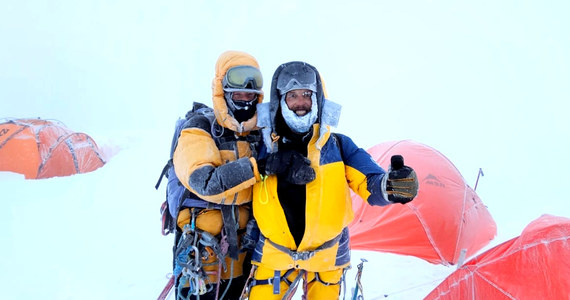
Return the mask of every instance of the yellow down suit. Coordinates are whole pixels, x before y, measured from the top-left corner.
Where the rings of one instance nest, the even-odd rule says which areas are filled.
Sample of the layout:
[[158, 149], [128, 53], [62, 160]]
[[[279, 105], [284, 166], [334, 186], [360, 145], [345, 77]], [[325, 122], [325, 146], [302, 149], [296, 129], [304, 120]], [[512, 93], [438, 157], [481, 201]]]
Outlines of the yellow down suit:
[[[218, 237], [226, 225], [223, 221], [222, 210], [229, 208], [239, 231], [243, 231], [250, 217], [253, 184], [260, 178], [254, 157], [259, 137], [256, 126], [256, 116], [239, 124], [229, 113], [222, 85], [222, 81], [228, 69], [235, 66], [246, 65], [259, 68], [257, 61], [251, 55], [236, 51], [229, 51], [222, 54], [216, 63], [215, 76], [212, 85], [215, 120], [210, 120], [202, 115], [196, 115], [187, 121], [178, 139], [176, 148], [173, 155], [173, 164], [178, 180], [191, 192], [189, 197], [183, 201], [177, 221], [179, 231], [193, 220], [197, 228]], [[216, 282], [218, 278], [227, 279], [242, 275], [242, 269], [245, 253], [240, 253], [237, 261], [232, 261], [229, 257], [225, 258], [227, 269], [218, 274], [218, 257], [211, 250], [202, 262], [209, 277], [209, 283]], [[263, 101], [263, 94], [259, 94], [257, 102]]]
[[[366, 151], [356, 146], [350, 138], [341, 134], [331, 134], [330, 124], [335, 124], [341, 107], [324, 98], [324, 92], [318, 76], [317, 98], [320, 116], [307, 136], [302, 138], [300, 152], [306, 155], [316, 173], [316, 178], [304, 186], [297, 196], [282, 188], [277, 175], [270, 175], [254, 185], [253, 194], [253, 212], [261, 233], [252, 260], [257, 267], [250, 294], [250, 299], [281, 299], [291, 283], [301, 271], [305, 283], [304, 288], [308, 299], [336, 299], [339, 295], [340, 281], [343, 271], [350, 263], [350, 251], [348, 230], [347, 226], [353, 220], [352, 201], [350, 195], [350, 188], [371, 205], [386, 205], [390, 203], [384, 198], [380, 187], [385, 171], [373, 161]], [[275, 88], [275, 81], [284, 63], [276, 72], [273, 78], [270, 103], [258, 106], [259, 125], [264, 127], [263, 131], [265, 150], [260, 151], [260, 158], [266, 153], [278, 151], [287, 146], [286, 140], [287, 134], [279, 130], [279, 95]], [[304, 229], [301, 233], [302, 238], [298, 244], [290, 227], [296, 221], [286, 215], [296, 212], [286, 207], [299, 200], [294, 197], [306, 197], [296, 209], [304, 209], [304, 214], [296, 214], [304, 217]]]

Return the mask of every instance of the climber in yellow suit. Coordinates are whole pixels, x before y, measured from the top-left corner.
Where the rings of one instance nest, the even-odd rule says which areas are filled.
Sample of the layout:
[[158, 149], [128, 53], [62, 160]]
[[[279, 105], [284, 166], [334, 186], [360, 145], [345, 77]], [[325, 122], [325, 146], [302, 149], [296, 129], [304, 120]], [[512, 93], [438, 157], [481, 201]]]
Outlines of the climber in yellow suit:
[[[178, 206], [175, 255], [176, 292], [182, 299], [217, 299], [220, 294], [226, 299], [235, 299], [240, 298], [249, 269], [249, 261], [244, 250], [243, 235], [251, 213], [252, 185], [260, 179], [255, 159], [257, 146], [261, 138], [256, 126], [256, 105], [262, 102], [263, 96], [262, 87], [263, 83], [257, 60], [249, 54], [239, 51], [227, 51], [220, 55], [215, 67], [215, 76], [212, 83], [213, 101], [213, 113], [200, 113], [208, 108], [203, 104], [195, 103], [177, 140], [173, 157], [173, 163], [177, 179], [186, 187], [188, 196], [183, 199], [182, 203], [168, 203], [172, 207]], [[185, 258], [199, 265], [191, 268], [181, 264], [178, 256]], [[180, 243], [181, 237], [187, 237], [188, 243]], [[185, 283], [180, 284], [180, 278], [185, 278]]]
[[393, 160], [391, 171], [386, 172], [362, 149], [357, 147], [348, 136], [331, 132], [331, 127], [337, 124], [340, 106], [326, 99], [320, 76], [316, 68], [306, 63], [296, 61], [280, 65], [274, 73], [270, 93], [270, 102], [258, 105], [258, 127], [262, 127], [263, 144], [257, 162], [262, 179], [255, 184], [253, 190], [253, 213], [261, 233], [251, 260], [255, 270], [249, 286], [249, 300], [290, 298], [298, 286], [302, 286], [307, 299], [339, 299], [341, 279], [345, 270], [350, 264], [350, 251], [348, 225], [353, 219], [350, 192], [350, 188], [371, 205], [405, 204], [417, 196], [418, 184], [414, 169], [404, 165], [402, 156]]

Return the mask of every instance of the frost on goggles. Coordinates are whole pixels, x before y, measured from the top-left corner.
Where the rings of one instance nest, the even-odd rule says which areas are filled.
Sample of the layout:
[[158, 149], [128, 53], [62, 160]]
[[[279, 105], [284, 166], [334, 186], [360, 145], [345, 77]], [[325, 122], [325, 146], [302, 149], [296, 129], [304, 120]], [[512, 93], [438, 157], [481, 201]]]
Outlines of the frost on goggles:
[[277, 82], [277, 88], [280, 92], [283, 95], [291, 90], [298, 89], [308, 89], [314, 92], [318, 91], [317, 90], [317, 86], [316, 73], [308, 66], [304, 64], [292, 64], [287, 66], [283, 69], [279, 75]]
[[223, 82], [224, 90], [227, 92], [237, 92], [235, 91], [253, 92], [257, 94], [261, 93], [261, 89], [263, 85], [263, 81], [261, 73], [257, 68], [250, 66], [238, 66], [228, 69], [224, 77]]

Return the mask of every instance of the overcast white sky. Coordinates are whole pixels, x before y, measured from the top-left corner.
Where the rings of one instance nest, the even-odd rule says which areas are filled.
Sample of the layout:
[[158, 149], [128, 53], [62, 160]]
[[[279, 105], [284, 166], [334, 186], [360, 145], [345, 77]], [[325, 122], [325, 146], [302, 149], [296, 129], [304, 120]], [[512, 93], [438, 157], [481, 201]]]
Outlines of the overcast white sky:
[[[493, 212], [511, 215], [518, 205], [536, 206], [536, 215], [523, 217], [524, 223], [544, 213], [570, 216], [570, 208], [550, 204], [567, 198], [570, 161], [567, 154], [570, 124], [567, 112], [570, 95], [570, 1], [350, 1], [223, 1], [46, 1], [3, 1], [0, 5], [0, 117], [37, 117], [58, 119], [74, 130], [105, 137], [135, 130], [147, 130], [149, 140], [156, 134], [170, 135], [175, 119], [185, 113], [193, 101], [211, 102], [211, 83], [218, 54], [231, 49], [249, 52], [259, 60], [268, 90], [273, 72], [280, 63], [292, 60], [303, 60], [316, 66], [325, 80], [330, 98], [344, 106], [338, 131], [347, 134], [365, 149], [383, 141], [410, 139], [432, 146], [448, 157], [460, 170], [470, 185], [474, 185], [478, 169], [482, 168], [486, 176], [479, 181], [478, 193]], [[513, 220], [516, 234], [523, 226]], [[161, 162], [165, 157], [147, 157]]]

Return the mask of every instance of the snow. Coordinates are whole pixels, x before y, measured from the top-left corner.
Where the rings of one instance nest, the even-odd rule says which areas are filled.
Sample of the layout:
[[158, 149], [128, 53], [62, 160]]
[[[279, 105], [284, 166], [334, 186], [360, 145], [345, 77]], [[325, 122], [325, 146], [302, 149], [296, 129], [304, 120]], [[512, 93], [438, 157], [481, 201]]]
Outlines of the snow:
[[[146, 131], [128, 136], [109, 138], [99, 138], [102, 150], [114, 154], [105, 166], [93, 172], [79, 175], [38, 180], [25, 180], [22, 176], [8, 172], [0, 172], [0, 188], [3, 192], [0, 220], [2, 247], [0, 247], [1, 277], [0, 299], [30, 299], [40, 296], [44, 299], [149, 299], [158, 296], [170, 275], [172, 236], [163, 237], [160, 233], [160, 221], [159, 208], [164, 196], [164, 185], [157, 191], [154, 186], [168, 155], [170, 144], [170, 134]], [[356, 267], [362, 258], [368, 260], [364, 264], [362, 279], [365, 299], [421, 299], [454, 270], [454, 266], [433, 265], [415, 257], [365, 251], [352, 251], [352, 268], [347, 274], [347, 297], [351, 296], [351, 288], [355, 286]], [[499, 230], [510, 220], [496, 219]], [[505, 236], [499, 236], [492, 244], [506, 240]], [[294, 299], [301, 299], [299, 291]]]
[[142, 163], [147, 155], [155, 155], [159, 158], [161, 153], [154, 153], [147, 147], [140, 148], [135, 145], [121, 151], [104, 166], [95, 172], [75, 176], [54, 178], [43, 180], [26, 180], [2, 171], [1, 188], [8, 197], [2, 196], [2, 246], [0, 252], [2, 262], [1, 299], [32, 299], [40, 296], [46, 299], [129, 299], [142, 298], [155, 290], [159, 290], [168, 267], [171, 238], [163, 238], [160, 233], [159, 210], [160, 201], [164, 196], [153, 188], [162, 166]]
[[[2, 269], [0, 299], [30, 299], [40, 296], [44, 299], [148, 299], [158, 296], [170, 273], [172, 236], [163, 237], [160, 233], [160, 221], [159, 208], [164, 196], [164, 185], [157, 192], [154, 187], [169, 151], [170, 137], [166, 135], [152, 134], [153, 139], [144, 138], [150, 133], [145, 131], [145, 135], [125, 137], [120, 144], [116, 138], [111, 144], [101, 144], [101, 149], [121, 148], [105, 166], [93, 172], [79, 175], [38, 180], [25, 180], [22, 176], [8, 172], [0, 172], [0, 190], [4, 191], [0, 218], [1, 236], [0, 258]], [[356, 266], [362, 257], [366, 259], [362, 279], [367, 297], [379, 297], [386, 294], [392, 298], [419, 298], [428, 292], [453, 269], [424, 262], [416, 258], [362, 251], [354, 251], [353, 256], [354, 268], [347, 274], [349, 290], [354, 284]]]
[[[570, 207], [567, 203], [570, 158], [567, 154], [570, 119], [566, 116], [570, 93], [570, 43], [567, 1], [500, 2], [487, 0], [474, 2], [438, 1], [387, 2], [383, 1], [284, 1], [245, 0], [236, 2], [171, 0], [166, 6], [150, 1], [3, 1], [0, 11], [0, 117], [37, 117], [60, 120], [72, 130], [89, 134], [102, 148], [109, 163], [92, 173], [40, 180], [25, 180], [21, 175], [0, 171], [0, 299], [152, 299], [157, 297], [168, 279], [171, 263], [172, 236], [164, 237], [160, 234], [159, 208], [164, 198], [164, 184], [158, 192], [153, 188], [168, 156], [174, 122], [196, 101], [209, 103], [215, 60], [225, 50], [243, 50], [258, 58], [268, 91], [273, 71], [283, 62], [301, 59], [315, 66], [323, 76], [330, 98], [343, 106], [338, 129], [366, 149], [383, 141], [412, 139], [437, 149], [449, 158], [473, 187], [479, 167], [486, 173], [478, 182], [477, 192], [497, 223], [498, 235], [486, 249], [518, 235], [526, 225], [544, 213], [570, 217]], [[414, 257], [359, 251], [353, 251], [353, 267], [347, 275], [348, 299], [360, 258], [367, 258], [362, 277], [365, 299], [421, 299], [456, 268], [430, 264]]]

